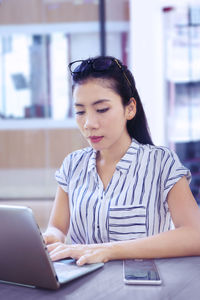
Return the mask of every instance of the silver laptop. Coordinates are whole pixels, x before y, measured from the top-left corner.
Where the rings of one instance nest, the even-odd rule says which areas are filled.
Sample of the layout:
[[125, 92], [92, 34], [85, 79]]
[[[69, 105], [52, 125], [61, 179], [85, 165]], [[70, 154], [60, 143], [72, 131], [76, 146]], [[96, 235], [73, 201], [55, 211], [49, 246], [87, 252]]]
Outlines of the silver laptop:
[[43, 240], [42, 235], [30, 208], [19, 206], [10, 206], [0, 205], [0, 281], [17, 284], [52, 289], [58, 289], [60, 285], [91, 272], [103, 266], [103, 263], [90, 264], [78, 267], [73, 259], [67, 259], [58, 261], [53, 263], [50, 259], [46, 246]]

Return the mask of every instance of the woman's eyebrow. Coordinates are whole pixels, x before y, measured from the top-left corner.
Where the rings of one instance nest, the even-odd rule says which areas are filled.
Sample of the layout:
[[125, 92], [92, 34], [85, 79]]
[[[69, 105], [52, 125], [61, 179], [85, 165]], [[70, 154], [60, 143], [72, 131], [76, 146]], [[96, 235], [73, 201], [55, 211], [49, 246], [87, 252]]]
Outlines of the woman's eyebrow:
[[91, 105], [94, 105], [106, 102], [110, 102], [110, 100], [108, 99], [100, 99], [96, 101]]
[[[106, 99], [100, 99], [96, 101], [91, 104], [94, 105], [100, 104], [106, 102], [110, 102], [110, 100]], [[85, 105], [80, 103], [76, 103], [75, 101], [74, 105], [77, 107], [84, 107]]]
[[83, 107], [85, 105], [78, 103], [74, 103], [74, 106], [79, 107]]

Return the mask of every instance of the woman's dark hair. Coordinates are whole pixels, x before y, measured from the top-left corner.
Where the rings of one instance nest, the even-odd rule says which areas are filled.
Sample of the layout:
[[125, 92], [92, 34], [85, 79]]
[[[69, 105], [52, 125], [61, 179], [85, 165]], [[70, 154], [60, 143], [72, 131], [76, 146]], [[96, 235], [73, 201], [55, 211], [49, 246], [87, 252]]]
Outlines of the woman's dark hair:
[[[123, 65], [121, 61], [113, 57], [109, 56], [100, 56], [96, 57], [81, 61], [72, 62], [69, 66], [72, 76], [73, 83], [72, 90], [78, 84], [82, 84], [91, 79], [97, 78], [106, 79], [110, 80], [110, 86], [117, 94], [121, 96], [123, 106], [128, 105], [131, 97], [135, 98], [137, 111], [133, 119], [127, 121], [127, 129], [130, 137], [136, 139], [140, 143], [153, 145], [153, 143], [150, 135], [147, 121], [143, 107], [138, 93], [135, 85], [135, 81], [132, 73], [128, 70], [127, 66]], [[78, 65], [73, 70], [72, 65], [76, 66], [76, 62]]]

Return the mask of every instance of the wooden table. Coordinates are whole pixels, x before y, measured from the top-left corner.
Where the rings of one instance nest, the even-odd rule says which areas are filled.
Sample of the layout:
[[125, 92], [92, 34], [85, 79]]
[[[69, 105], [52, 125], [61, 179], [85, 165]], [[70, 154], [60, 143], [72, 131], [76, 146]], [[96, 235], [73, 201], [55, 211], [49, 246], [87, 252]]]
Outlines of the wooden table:
[[131, 299], [136, 300], [200, 300], [200, 257], [187, 257], [183, 258], [159, 259], [155, 260], [163, 282], [161, 286], [143, 286], [125, 285], [123, 281], [123, 265], [122, 261], [114, 261], [106, 263], [104, 267], [92, 273], [66, 284], [57, 291], [53, 291], [41, 289], [24, 287], [1, 283], [0, 284], [0, 300], [30, 300], [34, 299], [41, 300], [51, 299], [58, 300], [63, 300], [67, 299], [72, 300], [113, 300], [127, 300]]

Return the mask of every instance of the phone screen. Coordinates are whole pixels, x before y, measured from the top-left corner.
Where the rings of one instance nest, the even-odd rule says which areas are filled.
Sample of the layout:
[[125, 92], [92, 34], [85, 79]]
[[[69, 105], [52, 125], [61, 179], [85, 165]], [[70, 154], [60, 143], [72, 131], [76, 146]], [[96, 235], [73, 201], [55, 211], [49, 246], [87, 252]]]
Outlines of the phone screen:
[[140, 260], [136, 260], [130, 259], [132, 260], [124, 260], [124, 279], [125, 283], [130, 284], [161, 284], [161, 280], [156, 266], [154, 260], [148, 259]]

